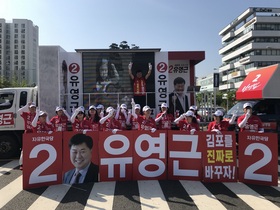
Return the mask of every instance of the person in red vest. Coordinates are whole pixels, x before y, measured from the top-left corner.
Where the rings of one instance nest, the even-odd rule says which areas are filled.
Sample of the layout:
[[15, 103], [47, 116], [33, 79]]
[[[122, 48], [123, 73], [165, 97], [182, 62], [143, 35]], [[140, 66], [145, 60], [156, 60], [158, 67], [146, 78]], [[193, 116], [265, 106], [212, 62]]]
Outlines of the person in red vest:
[[208, 131], [212, 131], [217, 133], [220, 134], [221, 134], [221, 131], [227, 131], [230, 124], [234, 124], [236, 116], [235, 113], [229, 121], [223, 120], [223, 116], [224, 114], [221, 110], [217, 110], [213, 115], [214, 117], [214, 121], [210, 122], [208, 126]]
[[117, 119], [120, 123], [122, 128], [122, 130], [126, 130], [127, 128], [128, 123], [129, 125], [128, 117], [129, 113], [128, 112], [127, 105], [122, 103], [120, 107], [118, 103], [116, 114], [115, 117], [116, 121]]
[[92, 105], [90, 106], [89, 107], [88, 112], [88, 116], [85, 117], [85, 120], [89, 120], [92, 125], [93, 132], [94, 131], [100, 131], [100, 122], [99, 124], [100, 117], [97, 112], [97, 108], [93, 105]]
[[156, 124], [155, 120], [151, 117], [151, 109], [148, 105], [144, 106], [142, 110], [144, 114], [142, 115], [136, 115], [135, 112], [135, 102], [133, 101], [131, 102], [132, 106], [132, 115], [136, 120], [137, 118], [138, 126], [138, 130], [150, 130], [153, 134], [156, 130]]
[[[138, 130], [139, 126], [137, 119], [139, 115], [140, 117], [141, 113], [141, 108], [140, 104], [137, 104], [133, 103], [135, 104], [134, 107], [134, 109], [132, 106], [132, 110], [133, 109], [135, 110], [130, 112], [132, 113], [129, 113], [128, 118], [129, 123], [130, 121], [131, 126], [131, 130]], [[134, 114], [134, 115], [132, 114], [133, 112]]]
[[181, 115], [177, 118], [173, 121], [177, 124], [181, 131], [186, 131], [191, 134], [193, 134], [197, 131], [199, 131], [199, 125], [193, 112], [189, 110], [185, 113]]
[[119, 121], [115, 119], [116, 110], [112, 107], [108, 107], [106, 110], [107, 115], [100, 119], [101, 130], [104, 131], [112, 131], [113, 134], [116, 134], [118, 130], [119, 131], [123, 129], [122, 128], [121, 125]]
[[[25, 129], [24, 133], [33, 133], [32, 122], [35, 117], [36, 113], [36, 106], [34, 102], [29, 102], [23, 107], [18, 110], [18, 114], [22, 117], [24, 121], [24, 125]], [[21, 151], [20, 159], [19, 160], [20, 170], [24, 169], [23, 168], [22, 163], [23, 155], [23, 151]]]
[[240, 116], [237, 120], [237, 124], [240, 129], [241, 133], [243, 131], [256, 132], [263, 133], [264, 131], [264, 130], [261, 119], [257, 116], [256, 115], [252, 115], [252, 107], [251, 103], [245, 103], [243, 106], [243, 108], [244, 114]]
[[157, 114], [155, 121], [158, 125], [158, 129], [161, 130], [171, 130], [171, 127], [174, 120], [174, 118], [172, 114], [168, 113], [168, 108], [167, 103], [162, 103], [161, 106], [161, 112]]
[[72, 127], [73, 131], [82, 131], [84, 134], [88, 131], [92, 131], [92, 125], [89, 120], [84, 119], [85, 117], [85, 110], [83, 106], [81, 106], [76, 109], [71, 117]]
[[50, 134], [54, 131], [54, 127], [53, 126], [49, 121], [47, 112], [41, 111], [38, 108], [36, 111], [36, 115], [32, 122], [33, 129], [33, 133], [46, 133]]
[[50, 121], [52, 124], [54, 128], [54, 131], [66, 131], [67, 129], [67, 122], [71, 120], [69, 115], [65, 109], [59, 106], [57, 106], [55, 112], [56, 110], [56, 116], [52, 117]]
[[128, 72], [130, 76], [130, 77], [133, 81], [133, 85], [134, 97], [135, 103], [140, 104], [141, 108], [142, 107], [146, 104], [146, 81], [149, 77], [151, 75], [152, 69], [152, 65], [150, 62], [148, 65], [148, 73], [143, 77], [141, 69], [136, 71], [136, 75], [135, 77], [132, 73], [132, 68], [133, 64], [131, 61], [128, 66]]

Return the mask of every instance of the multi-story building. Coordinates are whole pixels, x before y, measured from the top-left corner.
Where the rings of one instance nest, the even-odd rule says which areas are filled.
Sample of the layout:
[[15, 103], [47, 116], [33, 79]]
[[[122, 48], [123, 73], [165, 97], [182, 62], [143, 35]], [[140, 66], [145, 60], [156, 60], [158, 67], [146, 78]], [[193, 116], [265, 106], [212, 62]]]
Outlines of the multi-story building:
[[39, 51], [38, 26], [34, 25], [32, 21], [25, 19], [13, 19], [12, 22], [9, 22], [4, 19], [0, 19], [0, 77], [5, 78], [9, 80], [15, 79], [19, 82], [26, 82], [28, 85], [37, 84], [37, 76]]
[[235, 19], [228, 25], [219, 32], [219, 34], [222, 38], [222, 47], [219, 51], [219, 53], [222, 57], [222, 64], [219, 68], [221, 79], [219, 90], [227, 90], [239, 88], [242, 82], [248, 73], [262, 67], [278, 63], [280, 63], [280, 8], [261, 8], [249, 8]]

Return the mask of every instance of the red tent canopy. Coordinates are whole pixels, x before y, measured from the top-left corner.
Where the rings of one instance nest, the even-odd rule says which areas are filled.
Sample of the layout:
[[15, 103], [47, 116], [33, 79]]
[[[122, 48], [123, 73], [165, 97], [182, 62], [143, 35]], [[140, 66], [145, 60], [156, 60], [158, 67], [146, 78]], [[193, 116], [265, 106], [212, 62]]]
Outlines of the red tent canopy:
[[273, 65], [262, 68], [249, 73], [239, 88], [236, 93], [236, 100], [255, 99], [280, 98], [280, 73], [279, 64], [275, 64], [277, 65]]

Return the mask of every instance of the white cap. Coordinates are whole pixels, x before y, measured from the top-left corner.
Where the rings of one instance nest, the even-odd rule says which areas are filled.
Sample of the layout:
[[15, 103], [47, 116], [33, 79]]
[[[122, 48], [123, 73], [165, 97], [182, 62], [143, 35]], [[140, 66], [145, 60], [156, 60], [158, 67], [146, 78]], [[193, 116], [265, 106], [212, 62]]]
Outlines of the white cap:
[[92, 104], [89, 108], [89, 110], [92, 109], [96, 109], [94, 110], [98, 109], [93, 105]]
[[243, 106], [243, 108], [250, 107], [252, 108], [252, 104], [247, 102], [247, 104], [246, 102]]
[[141, 108], [140, 104], [135, 104], [135, 109], [141, 109]]
[[127, 105], [125, 104], [121, 104], [120, 108], [127, 109]]
[[166, 107], [164, 108], [168, 108], [168, 107], [167, 103], [162, 103], [161, 106], [161, 108]]
[[100, 104], [95, 108], [98, 109], [104, 109], [104, 106], [101, 104]]
[[217, 116], [223, 116], [223, 112], [220, 110], [219, 110], [215, 111], [216, 112], [212, 115]]
[[111, 109], [112, 110], [116, 110], [111, 106], [109, 106], [108, 108], [107, 106], [106, 112], [109, 113]]
[[151, 108], [150, 107], [146, 105], [146, 106], [143, 107], [143, 112], [148, 111], [146, 110], [151, 110]]
[[188, 111], [184, 114], [187, 118], [189, 116], [193, 117], [194, 115], [194, 113], [193, 112], [189, 110], [190, 111]]
[[40, 111], [39, 114], [39, 116], [47, 115], [47, 113], [43, 111]]
[[36, 107], [36, 104], [34, 102], [30, 102], [32, 103], [29, 105], [29, 108], [34, 107]]
[[57, 106], [55, 110], [56, 112], [62, 110], [63, 110], [63, 108], [59, 106]]
[[79, 106], [81, 107], [78, 107], [79, 111], [83, 112], [84, 113], [85, 112], [85, 108], [83, 106]]
[[192, 106], [191, 105], [189, 109], [192, 110], [197, 110], [197, 106], [193, 105]]

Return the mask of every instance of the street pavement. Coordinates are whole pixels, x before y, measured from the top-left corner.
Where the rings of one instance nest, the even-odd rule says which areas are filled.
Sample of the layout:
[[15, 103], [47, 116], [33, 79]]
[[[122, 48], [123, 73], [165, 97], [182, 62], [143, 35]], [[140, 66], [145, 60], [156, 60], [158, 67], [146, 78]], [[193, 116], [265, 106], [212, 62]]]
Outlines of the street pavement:
[[18, 164], [18, 160], [0, 160], [0, 210], [23, 210], [27, 209], [36, 210], [42, 209], [46, 210], [51, 209], [72, 209], [76, 210], [80, 209], [117, 210], [138, 210], [155, 209], [166, 210], [170, 209], [174, 210], [189, 209], [255, 209], [267, 210], [280, 209], [280, 158], [278, 158], [278, 186], [265, 186], [239, 183], [205, 183], [198, 181], [190, 181], [182, 180], [174, 181], [170, 180], [154, 181], [138, 181], [116, 182], [103, 182], [87, 184], [69, 185], [64, 184], [26, 190], [22, 190], [22, 172], [19, 168]]

